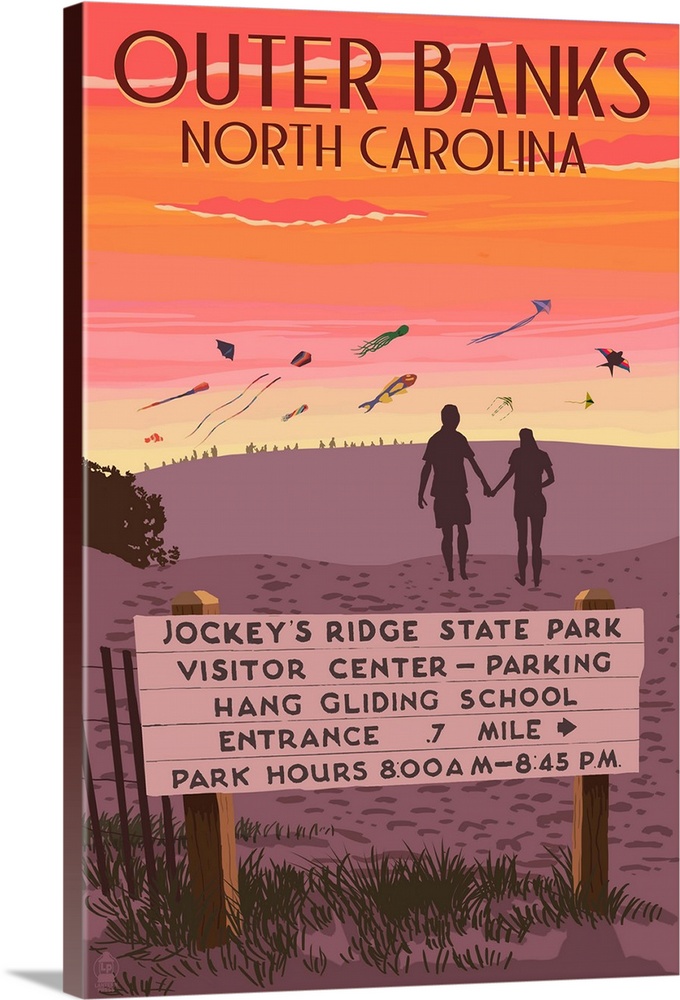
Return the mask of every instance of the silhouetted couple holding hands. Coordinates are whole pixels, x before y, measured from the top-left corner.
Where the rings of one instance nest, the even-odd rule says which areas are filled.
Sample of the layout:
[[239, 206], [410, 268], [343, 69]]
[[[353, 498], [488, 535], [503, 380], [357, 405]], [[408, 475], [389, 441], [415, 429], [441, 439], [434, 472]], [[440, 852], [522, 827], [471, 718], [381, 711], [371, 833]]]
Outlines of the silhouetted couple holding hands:
[[482, 484], [485, 496], [494, 497], [510, 479], [514, 479], [515, 500], [514, 509], [518, 543], [518, 572], [515, 578], [522, 586], [526, 583], [529, 528], [531, 532], [532, 566], [534, 587], [539, 585], [542, 563], [541, 539], [547, 504], [542, 490], [555, 481], [550, 457], [538, 448], [531, 429], [525, 428], [519, 432], [520, 444], [510, 455], [508, 471], [495, 488], [491, 488], [475, 459], [474, 453], [467, 440], [457, 429], [460, 422], [460, 415], [457, 406], [448, 403], [441, 411], [442, 428], [429, 439], [423, 458], [424, 466], [421, 474], [418, 504], [421, 509], [426, 506], [425, 493], [430, 474], [434, 473], [431, 491], [436, 525], [442, 532], [442, 552], [450, 581], [454, 579], [453, 558], [453, 527], [458, 527], [457, 547], [461, 579], [467, 579], [466, 566], [468, 547], [467, 525], [471, 523], [471, 512], [467, 496], [466, 459]]

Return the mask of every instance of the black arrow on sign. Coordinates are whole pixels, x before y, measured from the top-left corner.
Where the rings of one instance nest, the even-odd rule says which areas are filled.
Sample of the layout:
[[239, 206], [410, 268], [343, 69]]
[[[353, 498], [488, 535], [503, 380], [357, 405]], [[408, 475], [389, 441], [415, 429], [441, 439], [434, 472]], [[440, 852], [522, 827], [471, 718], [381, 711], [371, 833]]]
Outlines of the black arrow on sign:
[[565, 718], [563, 718], [562, 722], [557, 724], [557, 731], [561, 733], [564, 736], [566, 736], [577, 728], [575, 724], [571, 723], [570, 721]]

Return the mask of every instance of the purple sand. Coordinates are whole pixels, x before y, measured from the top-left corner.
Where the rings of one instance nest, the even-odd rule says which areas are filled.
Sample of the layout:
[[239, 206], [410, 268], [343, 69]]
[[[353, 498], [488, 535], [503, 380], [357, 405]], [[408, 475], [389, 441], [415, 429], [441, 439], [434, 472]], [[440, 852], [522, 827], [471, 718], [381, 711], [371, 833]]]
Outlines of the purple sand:
[[[663, 918], [648, 927], [641, 921], [530, 934], [508, 969], [465, 973], [449, 968], [438, 979], [415, 970], [406, 977], [383, 976], [361, 964], [333, 966], [332, 955], [343, 950], [342, 932], [317, 940], [329, 957], [329, 971], [320, 979], [295, 966], [274, 988], [323, 987], [659, 974], [677, 971], [678, 639], [675, 453], [550, 444], [558, 480], [549, 495], [541, 588], [521, 588], [514, 580], [514, 530], [507, 495], [505, 508], [474, 493], [468, 581], [447, 582], [431, 512], [416, 508], [421, 446], [250, 455], [185, 463], [137, 477], [145, 489], [161, 492], [168, 516], [166, 543], [181, 545], [182, 559], [173, 567], [137, 570], [114, 556], [88, 550], [87, 717], [105, 719], [99, 645], [111, 646], [116, 667], [122, 666], [120, 650], [134, 648], [132, 619], [135, 614], [168, 614], [174, 593], [201, 588], [218, 596], [222, 613], [281, 614], [399, 612], [562, 610], [572, 607], [575, 594], [588, 587], [608, 587], [618, 606], [644, 608], [646, 657], [640, 692], [640, 771], [610, 779], [610, 883], [664, 908]], [[547, 871], [552, 863], [548, 851], [571, 846], [572, 779], [553, 776], [540, 779], [256, 793], [237, 798], [237, 815], [267, 825], [274, 817], [285, 827], [319, 825], [313, 840], [284, 839], [239, 847], [240, 857], [262, 846], [269, 861], [300, 863], [346, 854], [362, 857], [373, 847], [395, 854], [440, 843], [470, 860], [516, 852], [520, 870]], [[105, 721], [87, 727], [100, 811], [116, 812], [110, 741]], [[222, 979], [184, 977], [175, 982], [175, 991], [251, 990], [247, 981], [236, 974]], [[510, 444], [474, 445], [490, 481], [503, 473]], [[127, 776], [133, 777], [129, 731], [123, 726], [123, 756]], [[120, 718], [126, 719], [123, 671], [115, 671]], [[579, 482], [567, 482], [566, 467], [579, 469]], [[407, 494], [396, 501], [391, 493], [396, 481]], [[89, 916], [93, 940], [103, 927]], [[181, 798], [172, 799], [176, 817], [182, 819]], [[130, 781], [128, 805], [134, 805], [135, 785]], [[303, 480], [312, 469], [316, 478], [311, 486]], [[500, 554], [484, 554], [493, 542]], [[389, 510], [389, 525], [378, 498]]]
[[[424, 445], [383, 446], [257, 453], [179, 463], [136, 475], [143, 489], [162, 495], [168, 521], [167, 537], [181, 549], [183, 559], [209, 555], [269, 552], [346, 563], [386, 564], [437, 551], [440, 537], [434, 525], [431, 496], [426, 509], [418, 509], [417, 497]], [[544, 552], [566, 554], [617, 551], [645, 546], [677, 534], [678, 454], [670, 450], [578, 445], [552, 442], [539, 444], [551, 457], [557, 481], [545, 491], [548, 507], [544, 531]], [[470, 544], [477, 553], [508, 554], [515, 551], [515, 529], [512, 515], [513, 493], [510, 483], [493, 499], [484, 498], [479, 480], [467, 469], [471, 509]], [[475, 454], [492, 487], [505, 475], [515, 442], [473, 442]]]

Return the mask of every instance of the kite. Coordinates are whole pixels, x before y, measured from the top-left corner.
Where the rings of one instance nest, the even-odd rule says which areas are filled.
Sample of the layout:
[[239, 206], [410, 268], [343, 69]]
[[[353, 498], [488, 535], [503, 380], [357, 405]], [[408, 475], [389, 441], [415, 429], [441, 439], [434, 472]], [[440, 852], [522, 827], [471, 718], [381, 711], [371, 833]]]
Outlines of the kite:
[[492, 417], [496, 415], [502, 408], [509, 407], [509, 411], [504, 416], [500, 418], [502, 420], [507, 418], [514, 409], [512, 399], [511, 397], [503, 397], [497, 396], [487, 408], [488, 411], [495, 404], [497, 400], [501, 400], [499, 404], [492, 412]]
[[310, 353], [304, 351], [300, 351], [291, 361], [290, 364], [297, 367], [302, 367], [308, 364], [312, 361], [312, 357]]
[[568, 400], [565, 402], [579, 404], [584, 404], [584, 409], [588, 409], [590, 406], [594, 405], [594, 401], [587, 391], [585, 400], [578, 401]]
[[297, 409], [285, 415], [281, 418], [283, 422], [287, 421], [291, 418], [302, 413], [306, 412], [309, 408], [307, 404], [304, 404]]
[[360, 404], [358, 408], [365, 408], [367, 413], [371, 411], [376, 404], [381, 403], [390, 403], [393, 397], [404, 392], [415, 383], [417, 376], [413, 374], [406, 374], [399, 377], [392, 379], [374, 399]]
[[202, 382], [191, 389], [181, 394], [159, 401], [154, 402], [143, 407], [139, 408], [137, 412], [153, 407], [200, 392], [205, 391], [209, 389], [209, 384], [205, 382]]
[[248, 390], [254, 384], [265, 377], [268, 377], [268, 373], [264, 373], [251, 382], [240, 394], [217, 407], [208, 413], [187, 437], [189, 437], [197, 431], [207, 419], [220, 409], [231, 404], [241, 398]]
[[534, 319], [542, 312], [550, 313], [551, 307], [551, 300], [532, 300], [532, 303], [535, 307], [535, 313], [528, 317], [503, 330], [476, 338], [468, 342], [468, 345], [479, 343], [493, 339], [513, 330], [517, 329], [526, 325]]
[[365, 342], [358, 348], [353, 351], [361, 358], [370, 352], [374, 352], [386, 346], [393, 340], [403, 336], [408, 333], [409, 329], [408, 325], [401, 325], [397, 330], [384, 333], [373, 339]]
[[614, 367], [618, 367], [630, 373], [630, 366], [628, 361], [623, 357], [623, 351], [614, 351], [608, 348], [596, 348], [603, 356], [606, 359], [605, 362], [597, 367], [608, 367], [612, 378], [614, 374]]
[[162, 442], [164, 439], [159, 434], [154, 432], [148, 437], [144, 438], [145, 443], [155, 443]]
[[235, 348], [234, 344], [217, 339], [216, 342], [219, 352], [228, 360], [234, 361]]
[[212, 434], [215, 430], [236, 416], [244, 412], [251, 406], [264, 391], [276, 382], [280, 380], [280, 376], [278, 376], [258, 391], [251, 401], [244, 407], [240, 410], [216, 424], [212, 429], [200, 443], [204, 443]]

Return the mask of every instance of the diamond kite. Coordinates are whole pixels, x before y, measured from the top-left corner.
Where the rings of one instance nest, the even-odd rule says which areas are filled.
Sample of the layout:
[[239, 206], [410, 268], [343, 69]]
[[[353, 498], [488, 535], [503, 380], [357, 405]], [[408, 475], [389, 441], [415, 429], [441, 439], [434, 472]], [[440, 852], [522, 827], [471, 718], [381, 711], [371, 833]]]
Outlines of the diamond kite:
[[565, 402], [571, 403], [580, 404], [584, 405], [584, 409], [587, 409], [594, 404], [595, 401], [592, 398], [589, 393], [586, 393], [586, 399], [579, 401], [568, 400]]
[[219, 352], [227, 359], [233, 361], [235, 352], [235, 346], [234, 344], [217, 339], [216, 342]]
[[384, 333], [371, 340], [365, 342], [358, 348], [353, 351], [361, 358], [370, 352], [375, 352], [388, 344], [395, 339], [403, 336], [408, 333], [409, 329], [408, 325], [400, 325], [397, 330]]
[[138, 409], [138, 412], [153, 407], [200, 392], [205, 391], [209, 389], [209, 385], [207, 382], [203, 382], [181, 394], [158, 401], [152, 403]]
[[605, 362], [597, 367], [605, 367], [609, 368], [610, 374], [613, 378], [615, 366], [630, 373], [630, 366], [628, 361], [623, 357], [623, 351], [617, 351], [607, 348], [596, 348], [603, 356], [606, 359]]
[[541, 312], [550, 313], [551, 307], [551, 300], [531, 300], [535, 308], [535, 313], [528, 317], [503, 330], [476, 338], [468, 342], [468, 345], [479, 343], [493, 339], [513, 330], [517, 329], [526, 325], [536, 318]]
[[285, 415], [281, 418], [284, 423], [295, 416], [306, 412], [309, 408], [307, 404], [304, 404], [297, 409]]
[[301, 351], [291, 360], [290, 364], [297, 367], [302, 367], [308, 364], [312, 361], [312, 357], [310, 353], [305, 351]]
[[403, 393], [416, 382], [417, 376], [413, 374], [406, 374], [390, 380], [381, 392], [372, 400], [359, 404], [359, 408], [366, 408], [365, 412], [369, 412], [379, 403], [390, 403], [393, 397]]

